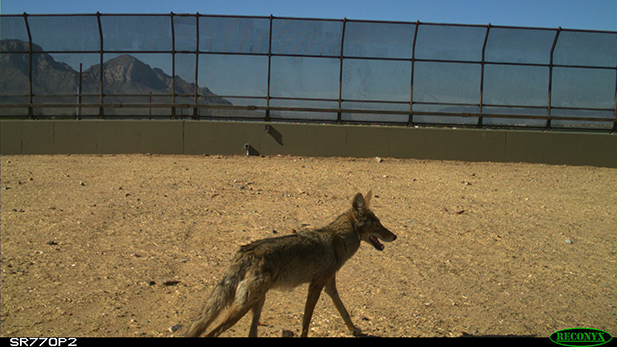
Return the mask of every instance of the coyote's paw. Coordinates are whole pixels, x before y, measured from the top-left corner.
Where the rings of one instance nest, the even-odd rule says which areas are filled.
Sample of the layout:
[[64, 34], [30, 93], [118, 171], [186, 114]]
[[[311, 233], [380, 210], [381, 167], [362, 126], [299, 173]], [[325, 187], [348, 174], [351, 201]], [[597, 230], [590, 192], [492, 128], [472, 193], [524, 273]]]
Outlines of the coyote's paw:
[[362, 334], [361, 329], [357, 327], [352, 327], [354, 328], [350, 330], [353, 336], [361, 336]]

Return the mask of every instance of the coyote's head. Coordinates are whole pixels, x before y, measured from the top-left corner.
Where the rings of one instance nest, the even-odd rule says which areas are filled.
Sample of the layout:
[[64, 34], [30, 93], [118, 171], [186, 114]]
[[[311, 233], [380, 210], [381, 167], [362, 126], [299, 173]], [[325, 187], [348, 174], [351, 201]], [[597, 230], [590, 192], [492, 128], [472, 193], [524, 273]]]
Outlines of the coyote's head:
[[353, 198], [352, 209], [353, 216], [356, 221], [356, 225], [361, 240], [369, 243], [376, 249], [380, 251], [384, 250], [384, 245], [379, 240], [387, 242], [392, 242], [397, 238], [396, 235], [391, 232], [383, 226], [379, 220], [369, 208], [369, 204], [372, 194], [371, 190], [364, 197], [360, 192]]

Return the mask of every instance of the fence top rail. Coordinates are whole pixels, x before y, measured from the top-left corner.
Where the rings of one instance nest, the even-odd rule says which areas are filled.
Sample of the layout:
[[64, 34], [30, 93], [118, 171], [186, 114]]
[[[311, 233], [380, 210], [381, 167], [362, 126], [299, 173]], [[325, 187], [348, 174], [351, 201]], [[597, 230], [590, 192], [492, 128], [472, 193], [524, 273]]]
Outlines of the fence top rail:
[[268, 16], [209, 14], [193, 13], [177, 13], [173, 12], [167, 13], [85, 13], [31, 14], [25, 12], [21, 14], [0, 14], [0, 18], [5, 17], [58, 17], [111, 16], [138, 17], [147, 17], [151, 16], [156, 17], [176, 16], [181, 17], [196, 17], [205, 18], [209, 17], [216, 18], [249, 18], [262, 19], [285, 20], [327, 21], [371, 23], [399, 24], [437, 26], [465, 27], [488, 28], [515, 29], [537, 30], [581, 32], [598, 33], [617, 34], [617, 31], [607, 30], [584, 29], [555, 27], [514, 26], [508, 25], [495, 25], [490, 23], [484, 24], [449, 23], [433, 22], [426, 22], [418, 20], [412, 21], [368, 20], [364, 19], [336, 18], [293, 17], [289, 16], [276, 16], [272, 15]]

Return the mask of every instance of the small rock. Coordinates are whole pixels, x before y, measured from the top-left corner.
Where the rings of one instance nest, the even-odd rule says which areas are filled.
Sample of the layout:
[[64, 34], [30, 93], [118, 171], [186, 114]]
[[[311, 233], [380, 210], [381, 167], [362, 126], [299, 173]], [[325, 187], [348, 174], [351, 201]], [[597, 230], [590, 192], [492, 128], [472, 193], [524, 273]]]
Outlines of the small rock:
[[167, 280], [169, 281], [165, 281], [164, 280], [163, 285], [168, 286], [172, 286], [176, 285], [180, 283], [180, 281], [176, 280]]
[[281, 332], [281, 337], [293, 337], [295, 335], [293, 331], [289, 330], [287, 330], [283, 329]]
[[573, 241], [571, 239], [567, 239], [566, 238], [565, 243], [572, 244], [573, 244]]
[[377, 157], [376, 156], [375, 161], [379, 163], [383, 162], [383, 158], [379, 157]]
[[173, 333], [177, 331], [183, 327], [183, 325], [177, 324], [172, 326], [168, 329], [171, 333]]

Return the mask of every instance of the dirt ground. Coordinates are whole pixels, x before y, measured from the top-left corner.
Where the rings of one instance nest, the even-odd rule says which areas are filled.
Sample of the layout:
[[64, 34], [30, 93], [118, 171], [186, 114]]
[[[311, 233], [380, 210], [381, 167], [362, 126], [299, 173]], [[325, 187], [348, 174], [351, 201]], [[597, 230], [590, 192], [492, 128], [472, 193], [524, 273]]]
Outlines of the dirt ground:
[[[1, 337], [89, 337], [182, 336], [239, 246], [254, 240], [325, 225], [350, 207], [353, 194], [373, 189], [372, 209], [385, 225], [399, 237], [380, 253], [366, 243], [337, 275], [340, 294], [356, 325], [369, 337], [548, 336], [556, 330], [575, 327], [599, 328], [616, 337], [616, 229], [616, 169], [512, 163], [477, 163], [388, 159], [314, 158], [288, 156], [256, 157], [230, 156], [79, 155], [1, 156]], [[263, 311], [259, 336], [299, 335], [307, 286], [288, 292], [269, 292]], [[350, 335], [327, 295], [323, 295], [317, 305], [309, 336], [333, 337]], [[222, 336], [247, 336], [249, 320], [248, 316]]]

